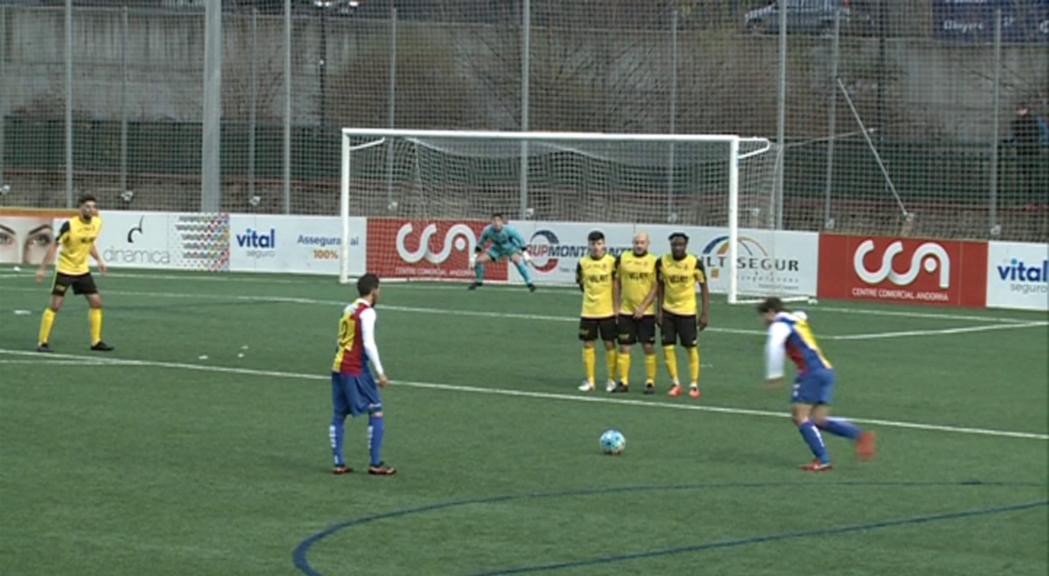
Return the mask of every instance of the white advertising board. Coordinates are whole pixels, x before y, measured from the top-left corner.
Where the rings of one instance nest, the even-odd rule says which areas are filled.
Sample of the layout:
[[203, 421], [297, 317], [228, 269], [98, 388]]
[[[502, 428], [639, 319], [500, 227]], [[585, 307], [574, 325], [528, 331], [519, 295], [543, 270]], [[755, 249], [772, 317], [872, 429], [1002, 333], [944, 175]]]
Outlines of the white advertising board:
[[[528, 244], [533, 264], [532, 273], [537, 283], [574, 283], [577, 262], [588, 253], [587, 236], [592, 229], [604, 232], [609, 249], [614, 255], [631, 248], [632, 236], [637, 232], [647, 232], [651, 238], [650, 252], [659, 255], [669, 252], [668, 235], [679, 230], [690, 236], [689, 251], [701, 259], [707, 271], [712, 292], [724, 293], [728, 291], [727, 264], [729, 246], [727, 228], [657, 225], [611, 224], [518, 221], [510, 223], [522, 234]], [[817, 293], [819, 234], [806, 232], [777, 232], [762, 230], [740, 229], [738, 242], [739, 292], [746, 294], [765, 294], [813, 296]], [[522, 281], [513, 266], [508, 264], [511, 282]]]
[[994, 307], [1049, 311], [1049, 244], [1018, 243], [1008, 242], [988, 242], [987, 288], [986, 307]]
[[187, 213], [102, 211], [103, 227], [96, 246], [109, 267], [120, 268], [188, 269], [214, 271], [224, 271], [229, 269], [229, 215], [220, 213], [209, 214]]
[[[254, 271], [338, 275], [340, 264], [341, 222], [338, 217], [314, 216], [256, 215], [243, 215], [233, 214], [230, 218], [230, 270], [235, 271]], [[365, 273], [367, 235], [365, 218], [350, 218], [350, 229], [349, 272], [351, 276]]]

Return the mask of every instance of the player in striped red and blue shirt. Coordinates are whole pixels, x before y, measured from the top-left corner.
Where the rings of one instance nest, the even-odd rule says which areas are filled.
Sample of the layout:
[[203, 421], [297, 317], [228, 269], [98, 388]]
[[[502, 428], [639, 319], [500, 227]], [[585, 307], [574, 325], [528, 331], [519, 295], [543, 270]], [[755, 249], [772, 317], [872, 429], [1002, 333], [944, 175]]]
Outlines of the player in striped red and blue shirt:
[[[346, 465], [343, 448], [346, 415], [358, 416], [365, 413], [369, 415], [368, 433], [370, 457], [369, 474], [380, 475], [394, 475], [397, 469], [385, 465], [381, 459], [381, 447], [384, 434], [383, 406], [379, 390], [389, 383], [383, 369], [375, 339], [376, 306], [379, 295], [379, 278], [374, 274], [369, 273], [362, 276], [357, 283], [359, 298], [345, 308], [339, 324], [338, 348], [332, 365], [332, 391], [333, 413], [329, 433], [334, 462], [333, 474], [343, 474], [353, 471]], [[372, 375], [371, 369], [378, 373], [378, 382]]]
[[785, 357], [789, 357], [798, 368], [791, 396], [793, 420], [814, 456], [814, 461], [801, 467], [805, 471], [819, 472], [832, 470], [832, 464], [820, 431], [824, 431], [853, 440], [856, 444], [857, 456], [862, 459], [872, 459], [875, 449], [874, 433], [864, 431], [848, 420], [829, 417], [835, 382], [834, 369], [821, 351], [809, 327], [806, 313], [786, 311], [780, 298], [767, 298], [757, 307], [769, 329], [766, 347], [766, 378], [769, 386], [780, 386], [783, 382]]

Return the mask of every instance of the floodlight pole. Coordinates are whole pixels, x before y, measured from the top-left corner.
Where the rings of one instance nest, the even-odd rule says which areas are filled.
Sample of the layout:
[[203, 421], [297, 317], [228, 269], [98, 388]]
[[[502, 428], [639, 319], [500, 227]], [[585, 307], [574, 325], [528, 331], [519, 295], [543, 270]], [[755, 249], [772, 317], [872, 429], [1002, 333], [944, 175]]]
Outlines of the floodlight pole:
[[824, 229], [834, 229], [834, 222], [831, 213], [831, 203], [833, 176], [833, 164], [836, 135], [836, 125], [837, 83], [840, 54], [840, 9], [836, 9], [834, 15], [831, 57], [830, 88], [828, 103], [828, 130], [825, 185], [824, 214], [823, 223]]
[[783, 229], [784, 174], [785, 170], [785, 124], [786, 120], [785, 113], [787, 98], [786, 90], [787, 74], [787, 25], [788, 17], [786, 0], [779, 0], [778, 10], [779, 20], [779, 70], [778, 93], [777, 149], [777, 167], [774, 177], [775, 186], [774, 193], [775, 229]]
[[997, 237], [1000, 233], [997, 211], [998, 197], [998, 186], [1000, 115], [1001, 58], [1002, 38], [1002, 11], [999, 6], [995, 11], [994, 46], [994, 72], [992, 106], [992, 130], [990, 168], [989, 206], [989, 232], [991, 237]]
[[[669, 133], [673, 135], [676, 131], [678, 77], [678, 20], [679, 14], [677, 8], [672, 11], [671, 30], [671, 79], [669, 121]], [[675, 144], [671, 141], [668, 145], [668, 170], [667, 179], [666, 216], [667, 222], [673, 222], [673, 201], [675, 158]]]
[[[521, 132], [529, 132], [529, 100], [530, 78], [530, 37], [531, 33], [530, 0], [523, 0], [522, 11], [522, 48], [521, 71]], [[520, 188], [520, 196], [519, 217], [523, 220], [528, 218], [528, 199], [529, 193], [528, 186], [529, 148], [527, 140], [522, 140], [520, 144], [519, 184]]]
[[72, 208], [74, 204], [73, 193], [73, 164], [74, 160], [73, 149], [73, 107], [72, 103], [73, 93], [73, 33], [72, 0], [66, 0], [65, 11], [65, 82], [66, 86], [65, 111], [65, 176], [66, 208]]

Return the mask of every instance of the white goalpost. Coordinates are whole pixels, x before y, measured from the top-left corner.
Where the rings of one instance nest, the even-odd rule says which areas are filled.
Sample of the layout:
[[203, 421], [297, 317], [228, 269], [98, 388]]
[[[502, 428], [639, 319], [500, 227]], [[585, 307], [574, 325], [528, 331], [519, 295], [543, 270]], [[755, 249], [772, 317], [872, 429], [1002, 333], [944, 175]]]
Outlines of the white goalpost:
[[[776, 244], [774, 188], [777, 149], [768, 139], [723, 135], [622, 134], [551, 132], [507, 132], [346, 128], [342, 130], [340, 204], [342, 226], [341, 283], [351, 279], [350, 244], [355, 222], [368, 219], [367, 268], [381, 270], [384, 278], [439, 280], [472, 280], [472, 272], [465, 269], [465, 251], [474, 249], [477, 229], [495, 213], [500, 213], [548, 258], [536, 267], [537, 283], [553, 284], [566, 279], [553, 268], [566, 268], [580, 256], [579, 230], [603, 228], [613, 251], [627, 249], [634, 230], [651, 233], [653, 254], [668, 252], [665, 240], [668, 231], [686, 231], [693, 239], [689, 249], [706, 260], [714, 291], [726, 293], [730, 304], [772, 294], [776, 283], [740, 277], [741, 264], [753, 255], [741, 254], [741, 231], [746, 231], [743, 247], [774, 263], [761, 273], [774, 277]], [[499, 280], [514, 280], [516, 272], [500, 275]]]

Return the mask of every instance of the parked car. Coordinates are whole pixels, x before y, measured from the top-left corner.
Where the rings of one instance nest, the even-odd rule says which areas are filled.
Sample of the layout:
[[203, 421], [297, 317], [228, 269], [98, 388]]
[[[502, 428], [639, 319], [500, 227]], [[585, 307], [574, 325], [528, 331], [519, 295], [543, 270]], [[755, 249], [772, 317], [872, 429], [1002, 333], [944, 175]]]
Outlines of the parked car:
[[[862, 32], [870, 27], [870, 19], [864, 16], [855, 14], [850, 0], [786, 0], [787, 20], [788, 33], [801, 33], [818, 34], [829, 33], [833, 30], [835, 11], [841, 11], [841, 27], [843, 32], [854, 31]], [[744, 28], [747, 32], [775, 34], [779, 32], [779, 0], [771, 0], [767, 6], [749, 11], [744, 15]]]

